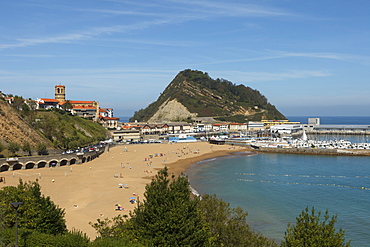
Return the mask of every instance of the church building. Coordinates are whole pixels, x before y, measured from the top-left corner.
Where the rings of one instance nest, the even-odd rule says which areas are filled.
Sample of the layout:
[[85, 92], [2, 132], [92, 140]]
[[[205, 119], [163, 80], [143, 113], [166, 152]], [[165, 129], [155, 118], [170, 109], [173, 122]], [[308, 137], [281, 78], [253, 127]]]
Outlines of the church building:
[[[99, 120], [99, 103], [95, 101], [82, 101], [70, 100], [66, 100], [66, 89], [64, 85], [56, 85], [55, 88], [55, 99], [59, 101], [59, 105], [67, 110], [71, 111], [72, 114], [84, 118], [91, 119], [95, 121]], [[71, 107], [72, 108], [68, 109], [68, 106], [63, 107], [64, 105], [69, 103]]]

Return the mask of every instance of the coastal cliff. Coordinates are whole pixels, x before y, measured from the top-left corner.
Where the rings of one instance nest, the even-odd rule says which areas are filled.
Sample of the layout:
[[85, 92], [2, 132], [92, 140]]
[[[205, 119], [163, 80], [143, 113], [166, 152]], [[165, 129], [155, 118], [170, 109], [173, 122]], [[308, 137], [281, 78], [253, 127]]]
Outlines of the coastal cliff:
[[213, 79], [206, 73], [200, 71], [187, 69], [178, 73], [178, 74], [160, 95], [158, 99], [147, 107], [136, 112], [130, 121], [162, 122], [175, 121], [186, 121], [196, 117], [210, 117], [222, 121], [232, 121], [236, 122], [257, 121], [265, 119], [279, 120], [287, 118], [282, 114], [258, 91], [243, 85], [236, 85], [231, 82], [224, 79]]

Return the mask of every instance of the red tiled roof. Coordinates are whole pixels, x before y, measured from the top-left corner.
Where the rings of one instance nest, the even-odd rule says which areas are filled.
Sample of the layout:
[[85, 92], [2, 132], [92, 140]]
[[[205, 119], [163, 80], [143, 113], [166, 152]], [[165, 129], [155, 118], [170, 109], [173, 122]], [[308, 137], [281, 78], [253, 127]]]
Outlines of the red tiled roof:
[[113, 117], [112, 117], [101, 117], [105, 120], [117, 120], [118, 122], [119, 118]]
[[72, 104], [90, 104], [94, 103], [94, 101], [68, 101]]
[[122, 128], [125, 129], [138, 128], [142, 128], [140, 126], [136, 125], [123, 125]]
[[74, 104], [73, 109], [91, 109], [96, 110], [96, 108], [92, 106], [75, 106]]
[[39, 98], [45, 102], [53, 102], [58, 103], [59, 101], [55, 99]]

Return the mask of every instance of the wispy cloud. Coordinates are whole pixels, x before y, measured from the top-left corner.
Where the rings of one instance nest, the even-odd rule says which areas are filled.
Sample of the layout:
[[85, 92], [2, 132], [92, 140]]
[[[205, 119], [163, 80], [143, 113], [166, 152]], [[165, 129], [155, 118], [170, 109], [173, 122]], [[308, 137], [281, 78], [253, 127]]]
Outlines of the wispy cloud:
[[[15, 38], [15, 42], [7, 44], [0, 44], [0, 50], [47, 44], [51, 44], [62, 43], [66, 44], [84, 40], [90, 40], [100, 36], [127, 32], [135, 30], [142, 30], [161, 25], [173, 25], [184, 22], [216, 17], [234, 17], [257, 16], [284, 16], [290, 14], [283, 11], [264, 7], [257, 5], [230, 3], [225, 3], [214, 1], [191, 1], [177, 0], [175, 1], [170, 0], [166, 1], [157, 2], [154, 10], [142, 4], [140, 10], [102, 9], [84, 8], [86, 9], [76, 8], [74, 11], [98, 13], [112, 15], [127, 15], [153, 17], [151, 20], [147, 20], [125, 25], [118, 25], [97, 27], [93, 27], [87, 30], [76, 31], [74, 32], [50, 36], [46, 36], [37, 38]], [[128, 2], [122, 1], [126, 4]]]
[[162, 40], [153, 40], [135, 39], [101, 39], [104, 41], [114, 42], [125, 43], [144, 44], [147, 45], [166, 46], [181, 47], [185, 47], [204, 46], [208, 44], [206, 42], [188, 41], [184, 40], [180, 41]]
[[[290, 13], [280, 10], [274, 8], [270, 8], [265, 6], [253, 4], [238, 3], [228, 2], [209, 1], [187, 0], [169, 0], [166, 2], [171, 2], [179, 4], [179, 3], [190, 6], [195, 11], [206, 13], [213, 15], [222, 16], [233, 16], [237, 17], [246, 16], [286, 16], [291, 15]], [[195, 6], [202, 7], [200, 8], [195, 8]]]
[[300, 52], [278, 51], [274, 51], [270, 50], [268, 51], [261, 51], [263, 52], [252, 51], [255, 53], [259, 53], [261, 56], [233, 59], [234, 58], [228, 59], [217, 59], [211, 60], [207, 62], [194, 64], [196, 66], [203, 65], [220, 64], [235, 63], [248, 62], [268, 60], [287, 58], [309, 58], [328, 59], [341, 61], [361, 64], [368, 65], [370, 64], [370, 56], [362, 56], [350, 54], [334, 53], [319, 53], [311, 52], [313, 53], [305, 52]]
[[369, 65], [370, 63], [370, 57], [368, 56], [357, 55], [340, 53], [319, 53], [311, 52], [313, 53], [303, 52], [297, 52], [277, 51], [272, 51], [271, 50], [272, 54], [276, 54], [277, 57], [297, 57], [316, 58], [329, 59], [342, 61], [349, 62], [365, 64]]
[[103, 35], [110, 35], [116, 33], [122, 33], [134, 30], [146, 29], [147, 28], [158, 25], [163, 25], [169, 22], [169, 20], [153, 20], [151, 21], [146, 21], [134, 23], [130, 25], [120, 25], [100, 27], [91, 28], [89, 31], [85, 31], [80, 33], [75, 33], [56, 36], [49, 37], [45, 37], [33, 39], [16, 39], [17, 42], [13, 44], [0, 44], [0, 50], [22, 47], [44, 44], [63, 43], [72, 43], [78, 41], [90, 39]]
[[44, 54], [6, 54], [2, 56], [13, 57], [30, 58], [50, 58], [55, 57], [54, 55]]
[[231, 81], [239, 83], [251, 82], [272, 81], [280, 81], [290, 79], [296, 79], [316, 77], [327, 77], [332, 75], [328, 71], [322, 70], [292, 70], [288, 71], [280, 72], [273, 73], [275, 72], [254, 72], [232, 71], [218, 71], [210, 72], [210, 74], [222, 74], [226, 78], [230, 78]]

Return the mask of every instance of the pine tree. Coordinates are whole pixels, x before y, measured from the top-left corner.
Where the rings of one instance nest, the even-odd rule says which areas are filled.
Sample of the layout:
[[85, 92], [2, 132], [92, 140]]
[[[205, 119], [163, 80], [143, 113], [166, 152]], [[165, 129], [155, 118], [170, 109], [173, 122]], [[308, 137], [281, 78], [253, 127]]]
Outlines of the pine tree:
[[0, 206], [4, 208], [4, 214], [3, 223], [6, 228], [10, 228], [14, 226], [15, 210], [10, 205], [11, 202], [24, 202], [18, 209], [19, 217], [19, 227], [22, 228], [35, 230], [42, 233], [53, 234], [65, 233], [67, 231], [64, 216], [65, 212], [51, 201], [50, 197], [46, 197], [41, 194], [41, 188], [38, 182], [23, 182], [22, 179], [17, 187], [9, 186], [5, 187], [0, 190]]
[[143, 203], [139, 202], [138, 207], [133, 211], [131, 222], [133, 231], [137, 238], [154, 246], [204, 246], [208, 240], [209, 232], [206, 224], [197, 208], [198, 198], [192, 199], [191, 196], [188, 179], [185, 177], [181, 176], [176, 179], [172, 175], [172, 180], [168, 179], [168, 172], [166, 167], [163, 170], [159, 171], [155, 178], [151, 183], [146, 186]]
[[311, 215], [307, 206], [306, 208], [296, 219], [296, 225], [288, 225], [288, 228], [285, 234], [284, 241], [281, 245], [283, 247], [350, 247], [350, 242], [345, 243], [344, 230], [340, 229], [337, 233], [334, 225], [337, 220], [337, 216], [332, 216], [331, 220], [327, 210], [324, 216], [324, 220], [321, 222], [320, 216], [322, 215], [320, 211], [316, 216], [314, 208], [311, 209]]
[[211, 196], [206, 194], [201, 197], [199, 207], [203, 213], [206, 220], [209, 224], [212, 235], [212, 242], [213, 246], [248, 246], [252, 247], [254, 246], [273, 247], [278, 245], [275, 242], [262, 236], [261, 234], [256, 233], [251, 229], [246, 220], [248, 213], [239, 207], [235, 208], [231, 208], [229, 203], [217, 198], [216, 195]]

